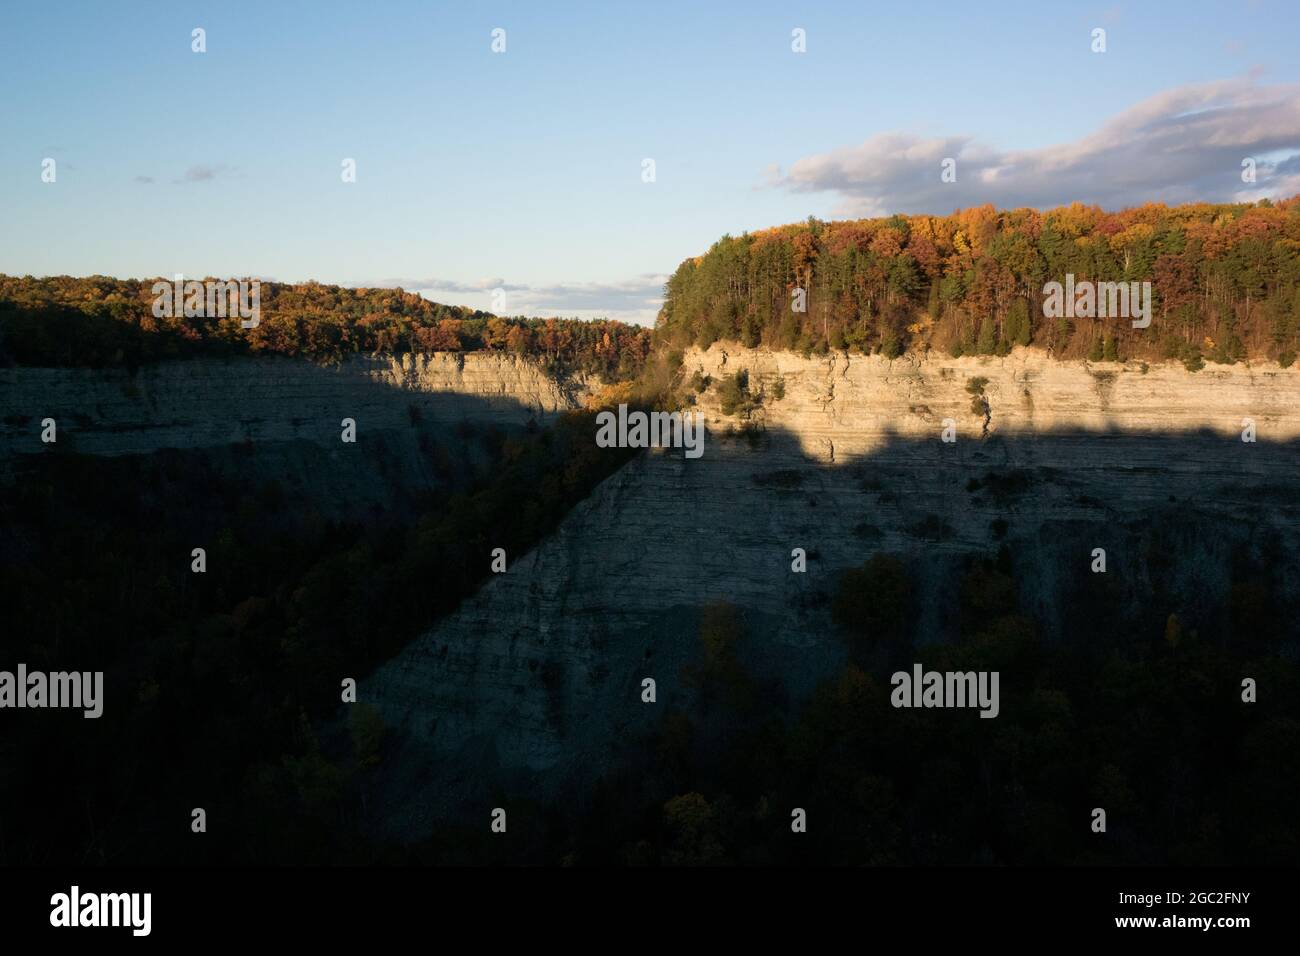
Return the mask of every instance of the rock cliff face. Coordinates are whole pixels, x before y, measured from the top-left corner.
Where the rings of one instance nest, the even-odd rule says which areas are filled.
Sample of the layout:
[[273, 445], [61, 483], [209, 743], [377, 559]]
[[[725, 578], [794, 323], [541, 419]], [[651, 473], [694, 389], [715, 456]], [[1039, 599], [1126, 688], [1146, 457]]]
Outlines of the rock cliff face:
[[[771, 391], [778, 379], [784, 384], [785, 398], [766, 401], [754, 419], [792, 432], [807, 455], [826, 462], [873, 451], [895, 438], [938, 439], [943, 418], [953, 418], [959, 440], [982, 437], [984, 420], [971, 412], [971, 383], [983, 377], [982, 392], [989, 404], [988, 437], [1022, 437], [1068, 431], [1171, 435], [1200, 431], [1240, 439], [1244, 417], [1255, 420], [1259, 441], [1287, 441], [1300, 437], [1300, 369], [1280, 369], [1276, 365], [1211, 367], [1193, 375], [1177, 364], [1056, 362], [1037, 350], [1017, 349], [1008, 357], [934, 358], [831, 355], [806, 359], [794, 354], [713, 346], [709, 351], [689, 353], [685, 369], [718, 378], [745, 368], [750, 375], [751, 391]], [[720, 417], [712, 390], [700, 402], [714, 422]]]
[[[225, 472], [280, 482], [322, 512], [341, 515], [387, 508], [413, 491], [441, 485], [470, 452], [462, 440], [466, 428], [521, 428], [582, 404], [588, 389], [584, 380], [558, 385], [530, 359], [496, 353], [352, 357], [332, 368], [284, 358], [201, 359], [163, 363], [129, 371], [23, 367], [0, 369], [0, 476], [22, 466], [25, 456], [71, 451], [96, 455], [139, 455], [166, 449], [201, 449]], [[356, 421], [356, 445], [341, 443], [341, 421], [347, 417]], [[41, 443], [42, 419], [57, 423], [57, 444]]]
[[[1017, 573], [1020, 602], [1048, 640], [1075, 640], [1092, 626], [1139, 640], [1174, 610], [1209, 632], [1226, 633], [1221, 612], [1243, 559], [1275, 576], [1283, 616], [1300, 609], [1300, 370], [1237, 366], [1187, 373], [1181, 366], [1060, 363], [1024, 350], [1002, 359], [811, 357], [717, 346], [686, 354], [683, 371], [720, 379], [744, 368], [760, 401], [745, 420], [721, 414], [716, 387], [697, 396], [709, 430], [699, 460], [669, 449], [647, 452], [603, 483], [537, 549], [509, 557], [509, 568], [362, 683], [360, 699], [377, 707], [391, 733], [370, 808], [370, 826], [399, 839], [419, 839], [455, 813], [583, 789], [674, 708], [691, 702], [682, 669], [697, 659], [699, 610], [717, 600], [739, 605], [745, 618], [744, 666], [798, 700], [844, 661], [828, 608], [840, 572], [883, 550], [903, 557], [915, 582], [918, 631], [934, 641], [953, 636], [960, 620], [958, 585], [964, 561], [1006, 547]], [[355, 358], [334, 369], [283, 359], [174, 362], [128, 372], [21, 368], [0, 370], [0, 476], [21, 470], [31, 456], [67, 452], [130, 456], [173, 448], [203, 453], [233, 475], [278, 480], [322, 511], [394, 510], [414, 490], [437, 487], [474, 449], [461, 433], [486, 426], [521, 428], [584, 402], [589, 383], [559, 386], [527, 359], [483, 354]], [[58, 421], [58, 446], [40, 444], [41, 421]], [[339, 442], [342, 418], [356, 419], [358, 445]], [[1107, 552], [1107, 574], [1089, 572], [1095, 547]], [[657, 681], [657, 703], [640, 701], [644, 678]], [[790, 570], [795, 548], [807, 553], [807, 573]], [[1251, 419], [1258, 442], [1242, 442], [1244, 419]], [[940, 440], [948, 418], [957, 440]]]
[[[1300, 372], [1268, 366], [1187, 372], [1178, 366], [1059, 363], [1023, 350], [1003, 359], [812, 358], [717, 347], [686, 355], [685, 370], [719, 378], [745, 368], [753, 391], [767, 394], [750, 427], [721, 414], [714, 388], [699, 397], [709, 430], [702, 459], [686, 461], [680, 452], [650, 451], [609, 479], [533, 552], [517, 556], [474, 597], [373, 674], [361, 689], [394, 733], [372, 812], [374, 827], [398, 838], [418, 839], [455, 812], [582, 789], [668, 711], [690, 700], [681, 669], [697, 657], [697, 613], [711, 601], [729, 601], [743, 608], [747, 631], [744, 664], [798, 699], [844, 660], [827, 608], [840, 571], [882, 550], [903, 556], [916, 580], [919, 630], [937, 640], [955, 633], [962, 560], [1008, 547], [1020, 584], [1020, 602], [1052, 640], [1080, 633], [1067, 611], [1083, 594], [1095, 605], [1091, 626], [1160, 627], [1173, 606], [1212, 629], [1233, 581], [1235, 562], [1267, 552], [1294, 608], [1300, 557]], [[1105, 586], [1089, 571], [1094, 547], [1107, 550]], [[656, 679], [658, 703], [641, 703], [642, 679]], [[795, 547], [808, 553], [807, 573], [790, 570]], [[971, 410], [980, 379], [989, 417]], [[1245, 418], [1254, 419], [1258, 442], [1241, 441]], [[953, 419], [957, 441], [941, 442], [944, 419]]]

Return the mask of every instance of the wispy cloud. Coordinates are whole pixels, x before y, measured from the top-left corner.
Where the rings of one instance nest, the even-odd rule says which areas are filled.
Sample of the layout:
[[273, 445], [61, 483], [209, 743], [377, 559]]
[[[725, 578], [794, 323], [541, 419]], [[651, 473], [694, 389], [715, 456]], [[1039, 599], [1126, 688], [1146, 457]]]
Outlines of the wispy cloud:
[[408, 290], [421, 290], [434, 289], [461, 294], [470, 294], [490, 291], [500, 288], [508, 292], [520, 290], [528, 287], [508, 283], [502, 278], [486, 278], [467, 281], [439, 278], [423, 277], [425, 278], [391, 278], [381, 279], [369, 284], [372, 287], [398, 287]]
[[[1115, 208], [1148, 202], [1231, 201], [1296, 193], [1297, 175], [1284, 158], [1300, 150], [1300, 85], [1259, 85], [1251, 78], [1184, 86], [1157, 94], [1118, 114], [1100, 128], [1074, 141], [1032, 150], [1004, 151], [965, 135], [926, 137], [904, 132], [880, 133], [857, 145], [799, 159], [776, 182], [796, 192], [833, 192], [842, 197], [838, 215], [869, 216], [898, 212], [944, 214], [963, 206], [991, 203], [1001, 207], [1046, 206], [1082, 201]], [[1242, 183], [1242, 160], [1256, 159], [1256, 184]], [[941, 182], [941, 162], [956, 159], [957, 182]]]
[[650, 308], [656, 312], [661, 303], [663, 286], [668, 277], [660, 274], [644, 274], [619, 282], [561, 283], [529, 289], [527, 298], [539, 308], [549, 310], [572, 311], [610, 310], [620, 312], [638, 311]]
[[662, 289], [668, 277], [662, 274], [646, 273], [624, 280], [609, 282], [562, 282], [540, 285], [511, 283], [501, 278], [484, 279], [469, 281], [435, 278], [386, 279], [371, 283], [357, 283], [374, 287], [399, 287], [420, 293], [433, 300], [488, 310], [495, 309], [491, 296], [498, 288], [505, 291], [504, 312], [510, 315], [604, 317], [651, 325], [662, 303]]
[[200, 164], [188, 168], [181, 178], [173, 180], [173, 183], [180, 184], [209, 182], [227, 175], [233, 171], [232, 167], [222, 164], [212, 165]]

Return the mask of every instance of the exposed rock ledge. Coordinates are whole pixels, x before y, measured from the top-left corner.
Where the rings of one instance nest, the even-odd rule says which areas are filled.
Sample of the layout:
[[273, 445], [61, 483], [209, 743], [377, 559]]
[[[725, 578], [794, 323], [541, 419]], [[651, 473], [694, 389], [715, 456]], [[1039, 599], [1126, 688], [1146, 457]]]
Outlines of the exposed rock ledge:
[[[521, 429], [533, 421], [542, 425], [559, 411], [581, 407], [588, 393], [585, 379], [557, 385], [532, 359], [496, 353], [352, 357], [337, 366], [323, 367], [301, 360], [274, 357], [176, 361], [142, 367], [136, 371], [19, 367], [0, 370], [0, 480], [43, 455], [71, 452], [108, 456], [149, 454], [164, 449], [197, 449], [220, 474], [241, 482], [276, 483], [296, 501], [322, 513], [341, 518], [390, 519], [407, 514], [421, 492], [459, 482], [481, 457], [464, 425]], [[41, 420], [52, 417], [57, 425], [57, 444], [41, 443]], [[343, 418], [355, 420], [357, 444], [347, 446], [340, 441]]]
[[[1069, 430], [1172, 433], [1208, 430], [1224, 436], [1240, 435], [1245, 417], [1255, 421], [1259, 441], [1285, 441], [1300, 437], [1300, 368], [1282, 369], [1274, 363], [1209, 367], [1190, 374], [1179, 364], [1059, 362], [1036, 350], [1018, 348], [1006, 357], [905, 356], [897, 359], [836, 353], [806, 359], [796, 354], [715, 344], [707, 351], [688, 351], [684, 364], [687, 374], [696, 371], [718, 378], [746, 368], [753, 391], [783, 381], [786, 396], [780, 401], [769, 399], [755, 417], [758, 422], [792, 430], [809, 456], [825, 460], [831, 448], [842, 457], [868, 452], [890, 437], [935, 438], [945, 417], [954, 419], [959, 439], [980, 438], [984, 418], [972, 414], [968, 383], [979, 376], [988, 380], [983, 389], [991, 415], [987, 434], [1009, 436]], [[726, 426], [711, 392], [700, 402], [712, 425]]]
[[335, 367], [279, 357], [186, 360], [159, 363], [134, 370], [20, 367], [0, 369], [0, 423], [3, 429], [0, 457], [41, 451], [40, 420], [55, 418], [60, 445], [80, 452], [101, 455], [140, 454], [163, 448], [211, 447], [235, 443], [305, 440], [335, 445], [342, 417], [354, 418], [360, 430], [409, 428], [412, 406], [427, 420], [452, 423], [464, 420], [516, 426], [582, 405], [587, 383], [580, 379], [564, 388], [547, 376], [535, 361], [515, 355], [482, 352], [351, 356]]

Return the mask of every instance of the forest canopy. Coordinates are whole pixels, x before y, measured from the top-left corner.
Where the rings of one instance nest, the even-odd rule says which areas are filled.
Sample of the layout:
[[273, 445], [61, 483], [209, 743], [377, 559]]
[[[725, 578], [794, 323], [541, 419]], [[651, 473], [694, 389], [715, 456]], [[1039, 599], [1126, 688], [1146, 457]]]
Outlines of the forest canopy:
[[398, 288], [354, 288], [316, 283], [260, 283], [260, 322], [254, 329], [241, 328], [239, 317], [154, 317], [152, 288], [156, 279], [132, 280], [101, 276], [32, 278], [0, 275], [0, 364], [59, 366], [134, 366], [164, 359], [216, 354], [277, 354], [333, 363], [353, 353], [503, 351], [537, 358], [554, 373], [580, 371], [599, 375], [607, 381], [630, 379], [639, 373], [650, 348], [650, 329], [610, 320], [503, 317], [465, 307], [439, 304]]
[[[0, 276], [0, 364], [83, 366], [135, 365], [198, 354], [282, 354], [333, 363], [352, 353], [502, 351], [534, 357], [556, 375], [579, 371], [622, 382], [638, 377], [654, 345], [675, 349], [722, 340], [810, 354], [838, 350], [895, 357], [908, 351], [1003, 355], [1018, 345], [1039, 347], [1059, 358], [1180, 360], [1193, 370], [1208, 362], [1272, 359], [1289, 367], [1300, 350], [1300, 196], [1275, 203], [1146, 205], [1115, 212], [1081, 204], [1047, 210], [974, 207], [944, 217], [920, 215], [834, 222], [809, 221], [718, 240], [704, 255], [685, 260], [669, 279], [655, 331], [610, 320], [506, 317], [430, 301], [417, 294], [390, 288], [352, 288], [314, 283], [262, 283], [260, 323], [244, 330], [238, 318], [155, 318], [151, 279]], [[1150, 283], [1154, 315], [1149, 329], [1115, 318], [1046, 317], [1044, 285], [1069, 276], [1080, 282]]]
[[[1147, 205], [1115, 212], [1081, 204], [1047, 210], [974, 207], [946, 216], [919, 215], [836, 222], [809, 221], [718, 240], [704, 255], [683, 261], [667, 284], [655, 338], [676, 348], [725, 340], [807, 353], [845, 350], [896, 357], [906, 351], [943, 350], [951, 354], [1005, 354], [1016, 345], [1034, 345], [1062, 358], [1121, 359], [1180, 359], [1193, 369], [1204, 361], [1232, 362], [1248, 358], [1273, 358], [1289, 366], [1300, 344], [1300, 198], [1275, 203]], [[1152, 327], [1141, 330], [1116, 319], [1045, 318], [1044, 283], [1064, 281], [1067, 274], [1093, 282], [1150, 282], [1154, 309]]]

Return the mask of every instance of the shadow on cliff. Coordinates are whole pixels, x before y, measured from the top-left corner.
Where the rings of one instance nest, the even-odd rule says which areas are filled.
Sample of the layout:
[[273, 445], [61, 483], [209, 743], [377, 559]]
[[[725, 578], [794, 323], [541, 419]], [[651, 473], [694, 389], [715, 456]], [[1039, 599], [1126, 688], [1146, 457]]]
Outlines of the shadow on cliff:
[[[11, 387], [0, 391], [11, 469], [0, 485], [0, 601], [6, 609], [2, 668], [25, 662], [30, 671], [104, 671], [103, 716], [90, 722], [68, 712], [15, 711], [0, 750], [5, 779], [22, 785], [0, 789], [0, 819], [23, 823], [0, 834], [4, 862], [213, 862], [255, 858], [323, 862], [337, 851], [353, 760], [365, 762], [371, 729], [362, 704], [348, 731], [356, 753], [337, 765], [323, 753], [311, 721], [335, 711], [346, 687], [476, 590], [500, 547], [509, 561], [531, 548], [630, 453], [594, 449], [584, 415], [548, 418], [526, 402], [406, 389], [291, 360], [266, 360], [266, 391], [208, 374], [180, 421], [167, 410], [178, 403], [148, 391], [160, 369], [76, 372], [96, 401], [42, 388], [44, 369], [7, 369]], [[167, 822], [182, 805], [197, 801], [220, 826], [198, 847]], [[310, 412], [275, 387], [281, 375], [291, 375]], [[97, 455], [123, 436], [149, 453]], [[42, 418], [57, 420], [58, 442], [42, 444]], [[180, 447], [191, 424], [207, 434], [199, 447]], [[356, 420], [356, 443], [343, 442], [343, 418]], [[200, 362], [170, 368], [182, 381]]]
[[[564, 417], [532, 429], [528, 406], [364, 383], [377, 420], [342, 406], [312, 417], [273, 401], [241, 423], [239, 394], [204, 394], [244, 435], [234, 444], [109, 458], [75, 453], [118, 427], [177, 428], [131, 394], [133, 375], [113, 372], [111, 384], [143, 418], [106, 423], [93, 408], [60, 411], [60, 446], [38, 447], [44, 398], [4, 398], [8, 448], [23, 465], [0, 489], [0, 598], [10, 614], [5, 656], [34, 670], [105, 670], [104, 717], [16, 711], [4, 740], [0, 820], [24, 821], [2, 841], [6, 862], [323, 862], [388, 858], [387, 837], [439, 862], [607, 860], [622, 862], [902, 862], [1058, 861], [1086, 858], [1064, 822], [1078, 800], [1132, 806], [1144, 825], [1121, 824], [1123, 854], [1196, 860], [1286, 852], [1294, 835], [1280, 806], [1289, 779], [1258, 768], [1294, 767], [1296, 596], [1300, 448], [1218, 434], [1046, 433], [939, 441], [887, 435], [867, 452], [824, 461], [783, 429], [708, 436], [703, 457], [596, 449], [591, 417]], [[901, 715], [886, 704], [888, 670], [911, 660], [1004, 670], [1004, 718], [952, 726], [951, 714]], [[814, 807], [818, 830], [865, 852], [853, 860], [820, 835], [805, 848], [779, 843], [787, 806]], [[1255, 713], [1234, 709], [1241, 675], [1260, 675], [1269, 691]], [[295, 364], [318, 397], [338, 384], [338, 371]], [[488, 811], [508, 805], [512, 842], [490, 842]], [[197, 847], [185, 823], [194, 805], [219, 822]], [[351, 705], [339, 706], [343, 684], [383, 665]], [[1185, 839], [1158, 815], [1170, 805], [1197, 831]], [[357, 444], [340, 442], [341, 418], [357, 419]], [[333, 511], [351, 487], [365, 507]], [[489, 572], [496, 547], [506, 550], [507, 573]], [[645, 677], [658, 680], [654, 705], [642, 700]], [[1106, 551], [1106, 571], [1092, 571], [1095, 549]], [[944, 781], [977, 780], [975, 796]]]
[[[1300, 440], [1242, 442], [1240, 433], [1208, 428], [1170, 434], [1122, 429], [1059, 429], [1029, 433], [996, 431], [983, 438], [960, 434], [952, 444], [940, 440], [937, 425], [934, 438], [919, 439], [886, 429], [868, 452], [825, 460], [820, 449], [809, 450], [798, 437], [780, 428], [736, 436], [722, 450], [720, 465], [736, 472], [728, 481], [776, 496], [814, 523], [804, 549], [818, 552], [819, 571], [835, 574], [885, 550], [919, 566], [1007, 552], [1021, 582], [1021, 599], [1049, 637], [1087, 638], [1114, 628], [1116, 638], [1164, 624], [1160, 598], [1180, 602], [1200, 632], [1229, 638], [1226, 589], [1244, 560], [1269, 580], [1286, 600], [1272, 617], [1293, 638], [1300, 633], [1291, 613], [1298, 592], [1295, 573], [1300, 557]], [[926, 638], [952, 639], [960, 624], [943, 610], [954, 603], [954, 589], [937, 580], [919, 596], [928, 615]], [[760, 464], [766, 456], [786, 464], [766, 472]]]
[[[19, 367], [3, 370], [7, 386], [0, 395], [5, 469], [28, 470], [46, 456], [156, 454], [173, 459], [201, 456], [218, 482], [255, 487], [274, 484], [289, 511], [300, 506], [328, 518], [382, 523], [408, 519], [429, 507], [432, 494], [464, 491], [485, 482], [510, 439], [537, 432], [553, 416], [539, 406], [507, 397], [420, 390], [373, 378], [350, 366], [326, 366], [280, 357], [234, 359], [201, 358], [125, 368], [61, 370]], [[43, 421], [50, 417], [57, 423], [57, 442], [42, 443]], [[344, 441], [344, 418], [355, 423], [353, 441]], [[186, 369], [203, 374], [187, 382]], [[78, 382], [88, 394], [77, 394]]]
[[[1170, 435], [1118, 429], [1045, 431], [940, 440], [937, 424], [933, 439], [884, 433], [862, 454], [828, 456], [784, 428], [710, 430], [702, 459], [690, 460], [673, 450], [649, 451], [606, 480], [546, 541], [388, 663], [365, 687], [389, 732], [368, 791], [367, 829], [409, 842], [434, 836], [430, 853], [457, 853], [444, 828], [472, 830], [493, 806], [525, 806], [534, 824], [610, 812], [611, 787], [633, 806], [670, 779], [668, 796], [723, 786], [727, 774], [748, 800], [762, 797], [759, 750], [737, 757], [731, 746], [775, 726], [794, 733], [819, 697], [851, 671], [880, 688], [893, 668], [948, 658], [1015, 672], [1022, 716], [1049, 698], [1056, 674], [1081, 712], [1080, 694], [1112, 694], [1123, 668], [1138, 668], [1125, 693], [1181, 660], [1197, 678], [1218, 681], [1211, 697], [1220, 708], [1238, 692], [1241, 671], [1279, 673], [1275, 690], [1293, 683], [1300, 608], [1300, 442], [1242, 442], [1239, 434], [1206, 429]], [[1186, 737], [1168, 746], [1211, 781], [1211, 758]], [[1297, 718], [1295, 700], [1269, 705], [1280, 720]], [[1223, 743], [1226, 762], [1242, 759], [1243, 738]], [[1171, 706], [1182, 714], [1197, 692], [1183, 687]], [[708, 622], [721, 608], [731, 622], [721, 635]], [[657, 681], [653, 706], [643, 700], [645, 678]], [[1027, 646], [1051, 664], [1024, 665]], [[500, 855], [472, 836], [473, 854]], [[980, 731], [971, 745], [986, 749], [993, 737]], [[619, 540], [619, 524], [634, 530], [635, 541]], [[979, 861], [940, 854], [929, 862]]]

